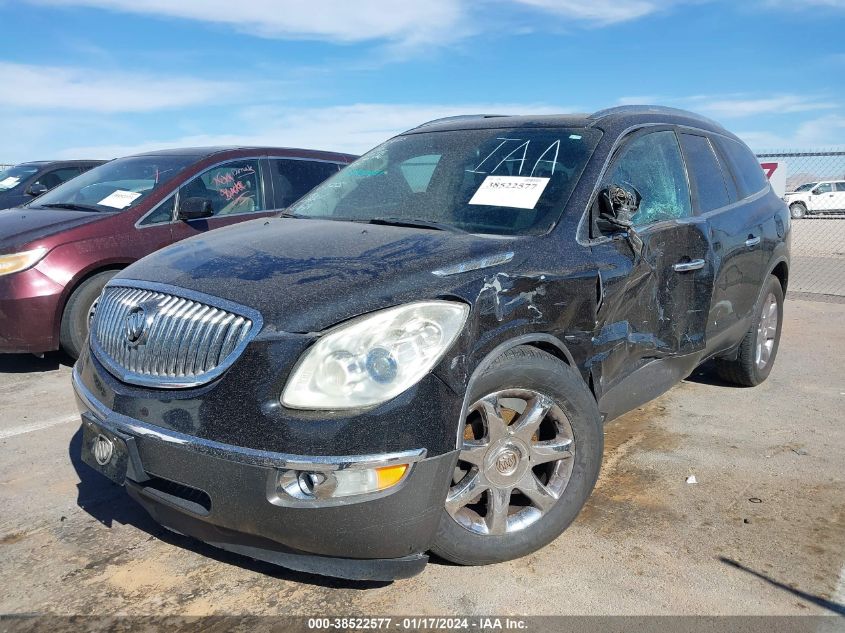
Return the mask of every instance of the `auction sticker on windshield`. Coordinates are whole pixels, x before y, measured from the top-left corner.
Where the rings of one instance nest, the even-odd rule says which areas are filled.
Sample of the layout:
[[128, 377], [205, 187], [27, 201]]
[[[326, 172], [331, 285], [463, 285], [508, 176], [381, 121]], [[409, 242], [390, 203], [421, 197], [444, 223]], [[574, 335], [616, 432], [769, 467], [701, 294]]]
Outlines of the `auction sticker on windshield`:
[[20, 182], [20, 178], [11, 176], [0, 181], [0, 186], [7, 188], [11, 188], [15, 186]]
[[500, 206], [527, 209], [533, 209], [537, 203], [548, 183], [550, 178], [513, 176], [487, 176], [479, 188], [470, 200], [469, 204], [478, 205]]
[[142, 195], [142, 193], [122, 190], [116, 190], [104, 199], [100, 200], [98, 204], [111, 207], [118, 209], [122, 209], [127, 207], [136, 199]]

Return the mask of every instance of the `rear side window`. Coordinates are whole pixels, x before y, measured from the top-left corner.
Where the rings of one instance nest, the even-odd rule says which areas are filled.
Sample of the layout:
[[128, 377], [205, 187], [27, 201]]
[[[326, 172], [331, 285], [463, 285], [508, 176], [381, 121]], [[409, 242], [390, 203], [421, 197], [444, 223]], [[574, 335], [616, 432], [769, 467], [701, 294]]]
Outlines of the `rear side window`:
[[273, 159], [273, 175], [278, 208], [286, 208], [330, 176], [337, 173], [339, 169], [337, 163], [297, 159]]
[[709, 140], [703, 136], [681, 133], [680, 138], [685, 154], [690, 179], [697, 193], [699, 210], [704, 213], [726, 206], [731, 203], [731, 200], [723, 173]]
[[837, 192], [845, 192], [845, 182], [840, 182], [836, 183], [836, 188]]
[[755, 155], [742, 143], [723, 137], [716, 137], [717, 144], [726, 157], [736, 179], [740, 195], [745, 198], [767, 188], [768, 181]]

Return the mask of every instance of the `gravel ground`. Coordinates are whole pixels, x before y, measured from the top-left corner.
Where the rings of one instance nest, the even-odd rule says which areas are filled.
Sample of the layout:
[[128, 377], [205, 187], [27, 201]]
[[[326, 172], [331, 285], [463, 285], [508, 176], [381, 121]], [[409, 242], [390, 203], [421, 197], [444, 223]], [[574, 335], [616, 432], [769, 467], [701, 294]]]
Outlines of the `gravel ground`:
[[[573, 526], [550, 546], [524, 559], [483, 568], [461, 568], [434, 560], [419, 577], [388, 584], [360, 584], [298, 574], [226, 553], [162, 530], [114, 486], [79, 462], [79, 433], [69, 381], [70, 369], [60, 357], [0, 356], [0, 613], [113, 614], [295, 614], [299, 615], [456, 614], [828, 614], [845, 609], [845, 429], [842, 412], [845, 402], [844, 303], [788, 300], [779, 358], [769, 381], [754, 390], [722, 385], [706, 365], [667, 395], [607, 425], [605, 462], [597, 490]], [[699, 483], [685, 483], [692, 473]]]

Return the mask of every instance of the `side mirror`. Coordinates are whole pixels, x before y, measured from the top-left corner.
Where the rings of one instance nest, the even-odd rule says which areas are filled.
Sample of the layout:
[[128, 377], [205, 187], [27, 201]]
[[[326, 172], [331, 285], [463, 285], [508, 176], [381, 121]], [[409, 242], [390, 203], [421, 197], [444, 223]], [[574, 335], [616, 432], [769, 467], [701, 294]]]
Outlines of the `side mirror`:
[[181, 220], [190, 220], [203, 218], [212, 216], [214, 212], [212, 201], [210, 199], [198, 197], [191, 197], [180, 200], [177, 214], [177, 218]]
[[25, 191], [25, 194], [35, 197], [39, 196], [47, 192], [48, 188], [44, 185], [38, 182], [36, 182], [28, 186]]
[[612, 184], [599, 193], [599, 222], [609, 225], [610, 230], [619, 229], [626, 231], [632, 230], [633, 225], [633, 217], [638, 211], [641, 200], [641, 195], [634, 187], [628, 184]]
[[639, 208], [642, 197], [635, 187], [629, 184], [611, 184], [600, 192], [598, 201], [599, 209], [599, 216], [596, 222], [599, 230], [606, 234], [623, 236], [628, 239], [635, 254], [639, 255], [642, 249], [643, 243], [634, 230], [633, 219]]

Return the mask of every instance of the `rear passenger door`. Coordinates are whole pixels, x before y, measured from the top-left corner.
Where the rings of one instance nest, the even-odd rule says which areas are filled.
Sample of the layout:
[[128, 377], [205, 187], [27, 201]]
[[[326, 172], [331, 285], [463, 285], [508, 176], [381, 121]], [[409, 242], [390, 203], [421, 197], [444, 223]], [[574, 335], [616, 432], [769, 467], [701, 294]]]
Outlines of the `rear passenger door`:
[[312, 189], [332, 175], [338, 172], [340, 167], [337, 163], [312, 159], [274, 157], [270, 159], [270, 168], [275, 196], [275, 208], [280, 209], [285, 209]]
[[[770, 215], [767, 204], [758, 194], [769, 186], [766, 178], [755, 157], [743, 146], [737, 142], [720, 136], [706, 136], [691, 132], [680, 134], [694, 187], [697, 212], [707, 221], [713, 250], [712, 256], [715, 269], [715, 280], [708, 324], [708, 352], [720, 351], [724, 345], [737, 341], [748, 326], [762, 282], [766, 260], [764, 226]], [[723, 184], [727, 191], [727, 200], [723, 196], [717, 174], [721, 174]]]

